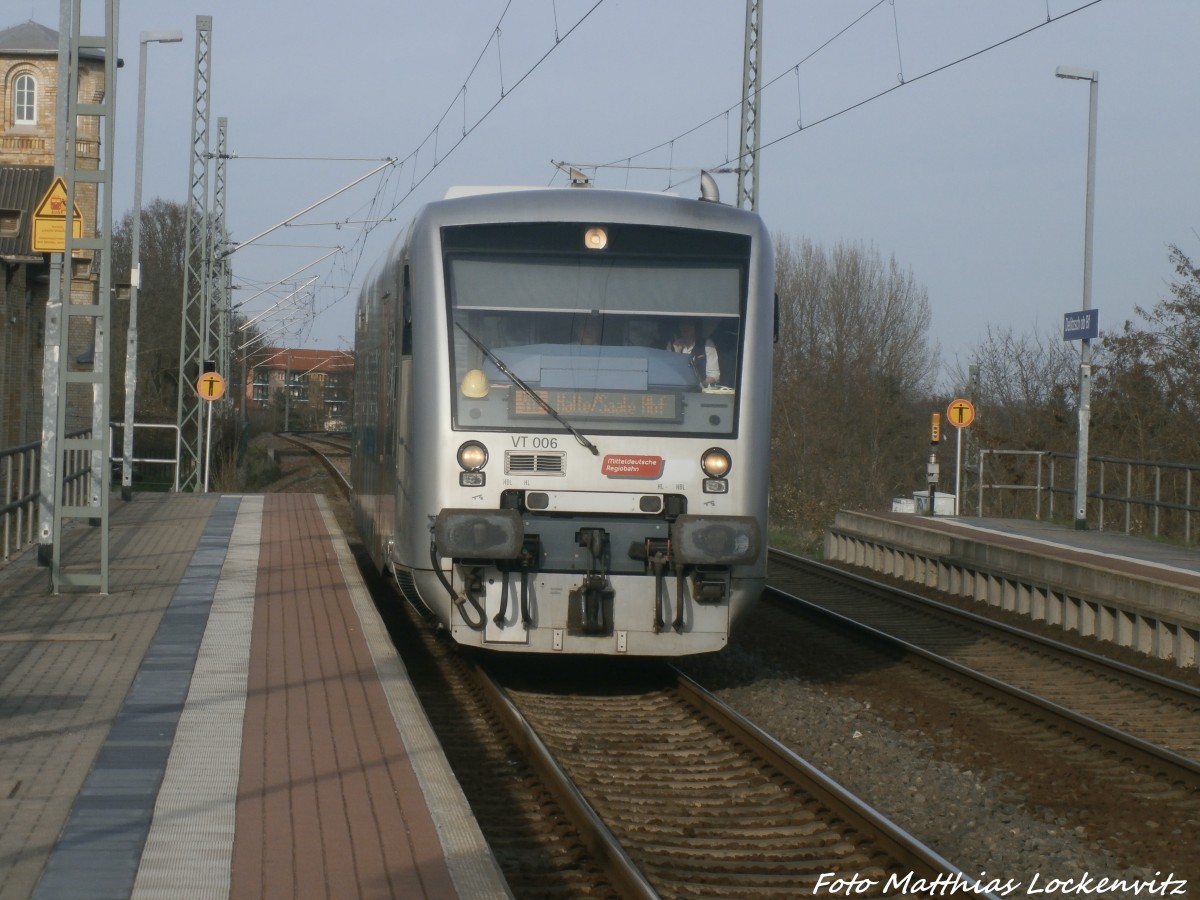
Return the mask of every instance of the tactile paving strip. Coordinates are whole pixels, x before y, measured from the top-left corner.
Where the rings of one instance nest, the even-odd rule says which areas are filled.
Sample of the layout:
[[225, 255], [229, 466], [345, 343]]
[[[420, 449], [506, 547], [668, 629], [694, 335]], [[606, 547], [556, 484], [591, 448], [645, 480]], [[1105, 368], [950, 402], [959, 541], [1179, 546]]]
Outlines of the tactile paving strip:
[[181, 715], [131, 897], [137, 900], [156, 898], [227, 898], [235, 828], [240, 756], [264, 498], [260, 495], [243, 498], [212, 604], [185, 705]]
[[186, 696], [241, 499], [222, 496], [209, 519], [198, 546], [162, 620], [126, 698], [54, 848], [33, 896], [39, 900], [92, 900], [130, 896], [157, 795]]

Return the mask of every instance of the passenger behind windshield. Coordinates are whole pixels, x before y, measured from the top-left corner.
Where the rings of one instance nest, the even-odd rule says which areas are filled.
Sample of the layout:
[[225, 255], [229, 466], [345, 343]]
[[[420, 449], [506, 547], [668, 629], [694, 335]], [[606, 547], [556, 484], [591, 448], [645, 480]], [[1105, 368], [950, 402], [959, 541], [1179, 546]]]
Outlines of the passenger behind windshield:
[[714, 342], [710, 339], [706, 339], [701, 346], [697, 346], [697, 324], [693, 318], [679, 320], [674, 336], [665, 349], [670, 351], [687, 354], [692, 367], [700, 383], [705, 386], [717, 385], [720, 381], [720, 369], [718, 353]]
[[597, 345], [601, 343], [602, 325], [600, 318], [596, 316], [588, 316], [588, 317], [576, 320], [573, 332], [572, 343], [580, 345]]
[[[710, 332], [712, 321], [696, 316], [662, 316], [630, 314], [599, 314], [594, 311], [540, 315], [526, 311], [512, 311], [502, 314], [468, 315], [462, 324], [486, 346], [495, 352], [524, 380], [531, 385], [616, 390], [646, 390], [652, 388], [670, 388], [724, 392], [722, 377], [732, 377], [736, 369], [736, 333]], [[495, 387], [502, 387], [509, 378], [484, 358], [459, 334], [454, 351], [461, 367], [458, 381], [468, 369], [481, 368]]]

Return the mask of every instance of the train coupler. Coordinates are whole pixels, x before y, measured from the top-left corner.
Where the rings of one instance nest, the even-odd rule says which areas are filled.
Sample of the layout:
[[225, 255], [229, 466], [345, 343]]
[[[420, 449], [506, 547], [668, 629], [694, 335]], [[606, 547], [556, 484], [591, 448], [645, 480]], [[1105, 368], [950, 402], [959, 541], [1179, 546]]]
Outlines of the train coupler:
[[568, 625], [571, 630], [584, 635], [593, 636], [611, 635], [613, 630], [612, 619], [613, 600], [615, 593], [605, 576], [591, 573], [585, 575], [580, 586], [570, 592], [569, 601]]
[[572, 632], [589, 636], [611, 635], [613, 631], [613, 600], [615, 593], [609, 582], [607, 574], [610, 550], [608, 533], [603, 528], [580, 528], [576, 535], [576, 543], [587, 551], [587, 570], [579, 587], [571, 591], [569, 596], [568, 627]]

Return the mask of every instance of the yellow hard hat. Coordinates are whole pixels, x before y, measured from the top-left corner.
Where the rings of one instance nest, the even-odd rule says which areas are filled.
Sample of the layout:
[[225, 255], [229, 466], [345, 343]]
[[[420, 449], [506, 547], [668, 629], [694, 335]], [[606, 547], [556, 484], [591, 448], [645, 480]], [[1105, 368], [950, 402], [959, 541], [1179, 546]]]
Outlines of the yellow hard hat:
[[465, 398], [480, 399], [486, 397], [489, 391], [489, 382], [483, 371], [479, 369], [472, 369], [465, 374], [460, 385], [460, 389]]

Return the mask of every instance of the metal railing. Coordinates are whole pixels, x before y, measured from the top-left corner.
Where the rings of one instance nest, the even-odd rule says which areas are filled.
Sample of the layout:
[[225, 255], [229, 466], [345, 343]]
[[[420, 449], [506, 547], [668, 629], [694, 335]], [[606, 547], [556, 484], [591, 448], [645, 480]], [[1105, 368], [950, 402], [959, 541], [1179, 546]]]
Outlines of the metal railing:
[[[0, 497], [3, 501], [0, 511], [0, 530], [3, 534], [1, 563], [6, 561], [35, 542], [38, 530], [38, 510], [40, 495], [40, 470], [42, 443], [38, 441], [0, 450]], [[89, 450], [71, 449], [66, 452], [66, 471], [63, 502], [69, 505], [84, 505], [89, 502], [92, 473]], [[85, 437], [90, 434], [90, 429], [82, 429], [67, 436], [72, 437]]]
[[[133, 474], [133, 481], [141, 485], [141, 489], [159, 488], [163, 490], [179, 491], [179, 461], [177, 456], [162, 458], [135, 455], [131, 459], [131, 464], [136, 467]], [[117, 440], [117, 431], [123, 431], [124, 426], [123, 422], [112, 422], [109, 431], [109, 456], [113, 464], [123, 463], [124, 454], [119, 448], [123, 443]], [[177, 448], [178, 424], [164, 424], [134, 423], [134, 448], [136, 453], [137, 444], [137, 434], [139, 430], [163, 430], [175, 432], [169, 443], [172, 448]], [[165, 476], [159, 479], [153, 476], [161, 472]], [[120, 480], [119, 473], [116, 480]]]
[[37, 515], [39, 492], [41, 442], [34, 442], [0, 451], [0, 489], [3, 493], [0, 497], [4, 504], [0, 509], [3, 536], [1, 561], [7, 562], [12, 555], [33, 543], [37, 533]]
[[[38, 441], [0, 450], [0, 563], [4, 563], [37, 541], [38, 529], [42, 443]], [[67, 451], [63, 504], [71, 506], [81, 506], [90, 503], [92, 477], [91, 450], [71, 449]], [[135, 464], [163, 469], [168, 477], [160, 482], [144, 478], [146, 486], [159, 486], [165, 490], [178, 490], [178, 460], [145, 457], [132, 460]], [[123, 423], [113, 423], [110, 427], [109, 454], [110, 467], [123, 461], [122, 453], [114, 453], [116, 429], [121, 428]], [[134, 424], [135, 429], [177, 429], [177, 425]], [[91, 433], [89, 428], [70, 433], [69, 437], [85, 437]], [[119, 468], [115, 480], [120, 481]]]
[[[1120, 530], [1124, 533], [1166, 538], [1191, 546], [1197, 543], [1194, 524], [1200, 511], [1194, 487], [1200, 480], [1200, 463], [1193, 464], [1094, 456], [1088, 459], [1088, 525], [1099, 530]], [[980, 450], [978, 472], [978, 515], [1044, 518], [1055, 519], [1055, 498], [1065, 497], [1070, 510], [1066, 515], [1073, 516], [1075, 458], [1073, 454], [1049, 451], [1001, 450]], [[995, 457], [993, 467], [999, 471], [988, 480], [985, 470], [987, 457]], [[1068, 475], [1060, 486], [1060, 469]], [[985, 495], [992, 500], [985, 505]]]

